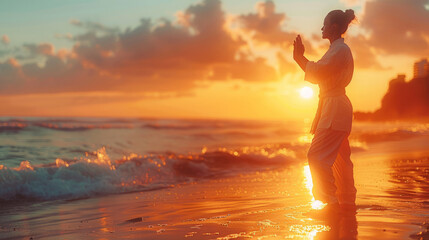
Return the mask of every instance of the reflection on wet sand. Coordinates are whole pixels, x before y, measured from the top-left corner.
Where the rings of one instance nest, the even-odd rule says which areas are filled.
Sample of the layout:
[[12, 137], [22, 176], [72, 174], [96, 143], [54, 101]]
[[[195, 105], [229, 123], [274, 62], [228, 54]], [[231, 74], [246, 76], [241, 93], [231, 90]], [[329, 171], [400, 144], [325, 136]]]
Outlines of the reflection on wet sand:
[[[351, 211], [342, 213], [338, 218], [328, 219], [323, 222], [324, 224], [322, 228], [318, 230], [313, 230], [309, 235], [313, 237], [312, 240], [324, 240], [347, 239], [351, 239], [349, 240], [357, 239], [357, 228], [356, 211]], [[321, 202], [314, 199], [314, 196], [312, 196], [312, 190], [313, 186], [311, 174], [308, 164], [304, 168], [303, 172], [305, 180], [305, 185], [309, 193], [312, 197], [311, 204], [311, 209], [321, 209], [326, 205]]]
[[328, 220], [325, 224], [330, 227], [329, 231], [324, 231], [318, 232], [312, 240], [341, 240], [345, 239], [349, 240], [353, 240], [357, 239], [358, 233], [357, 228], [358, 226], [356, 217], [356, 213], [348, 213], [344, 214], [337, 219], [332, 220]]
[[[391, 161], [390, 174], [391, 177], [390, 182], [394, 184], [391, 188], [387, 190], [391, 198], [396, 199], [405, 207], [408, 207], [417, 211], [415, 214], [425, 214], [418, 211], [418, 209], [429, 209], [429, 157], [424, 157], [422, 158], [412, 159], [408, 158], [404, 159], [396, 159]], [[413, 239], [429, 239], [429, 225], [427, 221], [417, 223], [421, 225], [420, 231], [409, 236]], [[429, 218], [429, 215], [426, 210], [426, 218]]]
[[60, 201], [37, 207], [16, 209], [3, 214], [0, 219], [0, 239], [37, 237], [79, 239], [164, 239], [168, 240], [185, 239], [215, 239], [222, 240], [251, 238], [256, 239], [295, 239], [316, 240], [355, 239], [407, 239], [411, 236], [417, 239], [425, 235], [423, 228], [412, 223], [422, 223], [427, 210], [428, 178], [428, 162], [427, 158], [414, 161], [408, 160], [391, 161], [387, 159], [378, 162], [359, 160], [356, 165], [358, 185], [358, 211], [342, 214], [339, 219], [317, 220], [303, 215], [311, 209], [314, 201], [311, 192], [311, 177], [306, 165], [297, 163], [280, 170], [264, 171], [186, 184], [155, 191], [139, 192], [71, 201]]
[[390, 171], [391, 178], [390, 182], [394, 183], [394, 187], [393, 187], [387, 191], [392, 197], [406, 200], [411, 199], [409, 198], [418, 200], [424, 204], [423, 207], [429, 208], [429, 158], [425, 157], [426, 158], [414, 159], [400, 159], [392, 160], [391, 163]]
[[[359, 184], [358, 193], [358, 212], [357, 219], [359, 223], [358, 229], [360, 238], [365, 239], [374, 239], [378, 238], [391, 239], [408, 239], [418, 233], [426, 231], [425, 222], [428, 219], [429, 213], [425, 204], [428, 198], [428, 182], [429, 162], [426, 153], [415, 151], [407, 153], [395, 152], [398, 148], [396, 143], [392, 142], [391, 144], [384, 144], [382, 150], [383, 154], [374, 154], [370, 157], [365, 157], [356, 162], [357, 172], [357, 176]], [[414, 145], [408, 144], [409, 148]]]

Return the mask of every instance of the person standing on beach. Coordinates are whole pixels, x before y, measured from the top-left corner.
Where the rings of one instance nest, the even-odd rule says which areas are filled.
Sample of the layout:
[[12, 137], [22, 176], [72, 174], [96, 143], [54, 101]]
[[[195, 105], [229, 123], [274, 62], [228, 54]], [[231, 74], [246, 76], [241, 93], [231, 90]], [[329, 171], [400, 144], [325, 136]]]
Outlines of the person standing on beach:
[[330, 214], [339, 214], [342, 209], [355, 209], [356, 189], [354, 185], [353, 170], [353, 165], [350, 159], [351, 152], [348, 140], [352, 125], [353, 109], [350, 101], [345, 92], [345, 88], [350, 82], [352, 78], [354, 67], [353, 57], [350, 49], [344, 41], [343, 35], [351, 22], [356, 18], [353, 10], [349, 9], [345, 11], [335, 10], [328, 13], [324, 20], [322, 31], [322, 38], [330, 40], [330, 47], [320, 60], [316, 62], [308, 60], [304, 55], [305, 49], [299, 34], [295, 39], [293, 55], [294, 59], [305, 73], [305, 81], [319, 85], [319, 102], [317, 112], [312, 124], [311, 131], [314, 135], [307, 156], [313, 182], [313, 194], [316, 199], [326, 203], [326, 207], [316, 213], [321, 215]]

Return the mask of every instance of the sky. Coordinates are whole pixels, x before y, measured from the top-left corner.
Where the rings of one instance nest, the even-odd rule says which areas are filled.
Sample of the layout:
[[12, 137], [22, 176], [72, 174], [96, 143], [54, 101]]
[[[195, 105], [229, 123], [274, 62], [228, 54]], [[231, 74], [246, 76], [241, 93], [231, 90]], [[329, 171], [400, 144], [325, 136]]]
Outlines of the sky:
[[[357, 17], [344, 37], [354, 56], [355, 70], [352, 82], [346, 89], [355, 111], [372, 111], [379, 108], [390, 81], [399, 74], [405, 74], [408, 81], [412, 78], [414, 62], [429, 57], [429, 0], [332, 0], [322, 1], [310, 0], [288, 1], [218, 0], [178, 0], [172, 1], [156, 0], [109, 0], [87, 1], [73, 0], [8, 1], [0, 1], [0, 100], [3, 104], [0, 116], [87, 116], [120, 117], [256, 119], [296, 120], [312, 118], [317, 107], [318, 86], [304, 81], [304, 74], [292, 58], [292, 43], [298, 33], [303, 37], [306, 49], [305, 56], [314, 61], [320, 59], [329, 47], [329, 41], [321, 39], [321, 29], [325, 15], [333, 9], [353, 9]], [[303, 89], [313, 89], [313, 95], [302, 95]]]

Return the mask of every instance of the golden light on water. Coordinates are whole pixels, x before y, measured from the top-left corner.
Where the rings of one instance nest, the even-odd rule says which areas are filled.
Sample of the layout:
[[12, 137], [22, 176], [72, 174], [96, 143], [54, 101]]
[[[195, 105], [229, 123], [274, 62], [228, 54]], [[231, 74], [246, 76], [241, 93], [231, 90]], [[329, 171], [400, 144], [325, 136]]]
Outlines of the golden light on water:
[[313, 209], [321, 209], [325, 207], [326, 205], [326, 204], [318, 200], [315, 200], [315, 199], [312, 193], [313, 184], [312, 179], [311, 172], [308, 164], [307, 166], [304, 166], [304, 170], [303, 170], [305, 178], [305, 185], [307, 189], [308, 189], [311, 196], [312, 196], [311, 205]]
[[312, 209], [323, 209], [326, 205], [326, 204], [318, 200], [314, 200], [314, 197], [312, 200], [312, 205], [311, 203]]
[[299, 90], [300, 94], [301, 97], [305, 99], [308, 99], [312, 97], [313, 96], [313, 92], [312, 88], [305, 86], [307, 87], [304, 87]]

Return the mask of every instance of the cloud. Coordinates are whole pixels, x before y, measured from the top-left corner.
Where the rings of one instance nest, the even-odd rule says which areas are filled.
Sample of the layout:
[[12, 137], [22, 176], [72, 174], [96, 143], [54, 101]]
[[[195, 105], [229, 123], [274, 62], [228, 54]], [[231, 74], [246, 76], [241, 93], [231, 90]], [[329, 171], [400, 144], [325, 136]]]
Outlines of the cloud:
[[286, 15], [283, 13], [275, 13], [275, 5], [273, 1], [267, 1], [265, 2], [260, 2], [256, 4], [257, 13], [252, 13], [244, 15], [239, 16], [238, 20], [243, 26], [244, 30], [250, 31], [254, 33], [254, 38], [257, 40], [269, 42], [275, 44], [280, 44], [286, 42], [293, 42], [296, 35], [295, 33], [284, 31], [282, 30], [282, 26], [286, 19]]
[[283, 54], [279, 52], [276, 55], [276, 57], [279, 63], [279, 67], [280, 75], [282, 76], [288, 73], [295, 71], [297, 68], [297, 64], [287, 61]]
[[[277, 81], [281, 76], [275, 67], [268, 64], [264, 58], [255, 56], [242, 50], [248, 45], [242, 38], [231, 35], [226, 26], [225, 14], [219, 0], [206, 0], [200, 3], [192, 5], [180, 14], [181, 24], [175, 24], [167, 20], [163, 20], [154, 23], [149, 19], [142, 19], [137, 27], [121, 30], [107, 27], [101, 24], [71, 20], [71, 24], [86, 30], [85, 32], [71, 37], [75, 43], [72, 49], [56, 51], [53, 45], [48, 43], [34, 44], [24, 44], [23, 49], [30, 55], [16, 59], [27, 60], [21, 64], [13, 65], [7, 62], [0, 63], [0, 69], [7, 69], [7, 74], [0, 75], [0, 92], [5, 94], [77, 92], [88, 91], [155, 92], [174, 93], [186, 92], [197, 87], [199, 81], [224, 81], [232, 79], [238, 79], [252, 82]], [[44, 63], [28, 62], [28, 57], [44, 58]]]
[[42, 43], [40, 44], [25, 44], [24, 43], [23, 48], [29, 52], [31, 56], [44, 55], [53, 55], [54, 53], [54, 49], [55, 49], [53, 45], [49, 43]]
[[231, 65], [219, 65], [215, 67], [212, 75], [209, 79], [216, 80], [229, 80], [244, 79], [255, 82], [260, 81], [272, 82], [278, 80], [278, 75], [275, 69], [265, 64], [266, 60], [263, 58], [259, 57], [252, 61], [244, 59], [235, 61], [235, 63]]
[[103, 92], [92, 92], [88, 93], [83, 92], [79, 93], [71, 93], [61, 94], [56, 97], [61, 99], [61, 104], [64, 106], [71, 105], [73, 106], [78, 105], [103, 104], [123, 102], [132, 102], [144, 100], [157, 99], [161, 99], [176, 98], [194, 96], [194, 94], [190, 92], [176, 93], [136, 93], [128, 94], [130, 93], [113, 92], [109, 93]]
[[429, 10], [427, 7], [429, 0], [375, 0], [373, 1], [367, 1], [364, 7], [364, 15], [361, 22], [362, 26], [370, 33], [369, 43], [383, 53], [394, 54], [405, 54], [419, 56], [427, 56], [429, 53]]
[[1, 39], [2, 43], [6, 45], [8, 45], [10, 43], [10, 39], [9, 39], [8, 35], [3, 35]]
[[353, 36], [348, 36], [347, 39], [347, 43], [350, 47], [354, 56], [353, 55], [354, 58], [355, 66], [359, 68], [385, 69], [384, 68], [377, 59], [377, 55], [373, 48], [370, 44], [368, 40], [364, 35], [360, 34], [359, 35]]
[[[43, 67], [35, 63], [20, 64], [16, 60], [14, 65], [11, 60], [0, 64], [0, 70], [2, 73], [0, 76], [0, 93], [5, 94], [18, 94], [41, 93], [52, 93], [78, 91], [108, 90], [107, 86], [112, 86], [112, 80], [108, 78], [104, 78], [99, 72], [90, 69], [86, 69], [78, 59], [69, 58], [64, 61], [61, 57], [54, 55], [52, 56], [48, 55]], [[103, 86], [99, 84], [104, 82]]]
[[351, 7], [349, 6], [354, 6], [362, 4], [363, 0], [341, 0], [339, 1], [345, 4], [345, 5]]
[[65, 34], [55, 34], [55, 37], [59, 39], [67, 39], [71, 40], [73, 39], [73, 35], [71, 33], [67, 33]]
[[[292, 45], [293, 41], [298, 34], [297, 32], [285, 30], [284, 27], [287, 18], [286, 14], [282, 13], [276, 13], [275, 4], [272, 0], [268, 0], [264, 2], [258, 2], [255, 7], [257, 12], [255, 13], [251, 13], [239, 16], [237, 20], [243, 29], [253, 35], [253, 39], [262, 42], [266, 42], [271, 44], [280, 45]], [[304, 38], [303, 40], [306, 47], [306, 52], [313, 54], [315, 53], [311, 43]]]
[[68, 22], [71, 24], [75, 26], [79, 27], [95, 32], [119, 32], [119, 29], [117, 28], [111, 28], [104, 25], [100, 23], [89, 21], [83, 22], [79, 20], [75, 19], [72, 19]]

